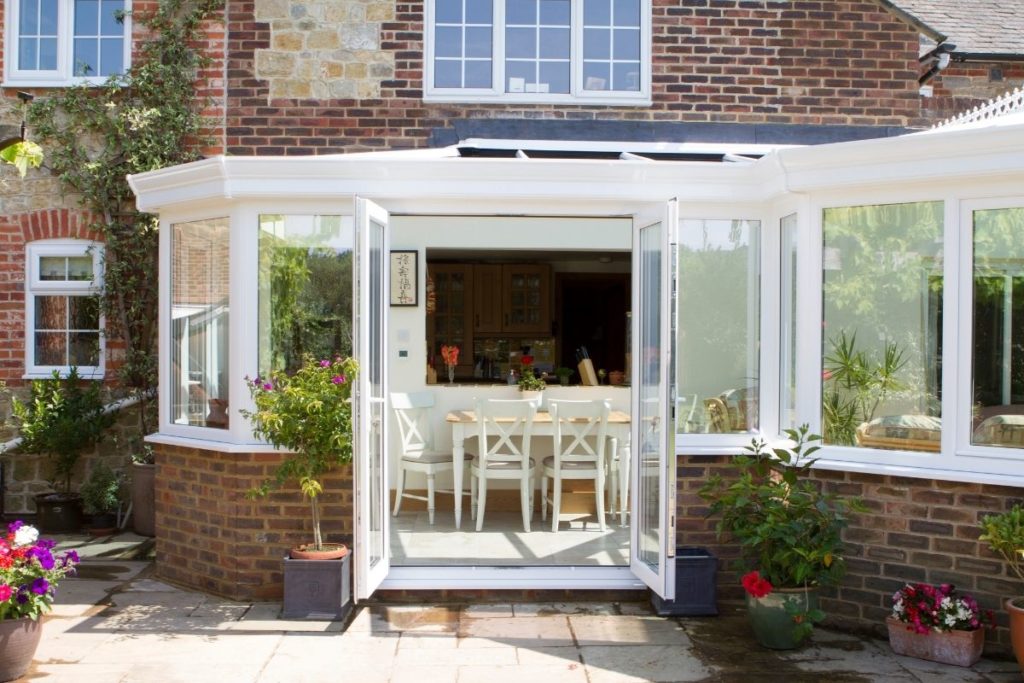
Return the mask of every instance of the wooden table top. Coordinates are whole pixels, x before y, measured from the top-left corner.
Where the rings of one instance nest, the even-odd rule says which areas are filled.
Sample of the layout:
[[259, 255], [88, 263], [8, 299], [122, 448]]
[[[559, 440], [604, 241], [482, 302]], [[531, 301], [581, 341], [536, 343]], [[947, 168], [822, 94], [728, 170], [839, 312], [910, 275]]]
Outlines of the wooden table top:
[[[446, 422], [453, 423], [475, 424], [478, 421], [474, 410], [457, 410], [449, 412], [446, 417]], [[631, 420], [628, 412], [614, 410], [609, 413], [609, 424], [629, 424]], [[534, 423], [551, 423], [552, 421], [550, 412], [545, 411], [539, 411], [535, 414]], [[497, 422], [513, 422], [515, 418], [510, 417], [504, 418], [498, 417]]]

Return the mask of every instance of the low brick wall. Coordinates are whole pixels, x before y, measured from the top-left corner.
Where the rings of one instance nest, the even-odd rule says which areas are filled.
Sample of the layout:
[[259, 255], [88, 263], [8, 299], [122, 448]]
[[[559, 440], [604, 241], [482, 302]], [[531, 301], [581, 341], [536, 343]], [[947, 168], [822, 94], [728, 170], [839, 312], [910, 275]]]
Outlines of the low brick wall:
[[[282, 456], [275, 453], [230, 453], [156, 445], [156, 569], [158, 577], [210, 593], [238, 600], [280, 600], [282, 588], [281, 561], [290, 547], [313, 540], [309, 507], [296, 488], [272, 493], [267, 498], [254, 501], [245, 499], [246, 491], [271, 475]], [[351, 542], [352, 526], [351, 468], [345, 467], [324, 480], [325, 492], [321, 498], [322, 529], [326, 540]]]

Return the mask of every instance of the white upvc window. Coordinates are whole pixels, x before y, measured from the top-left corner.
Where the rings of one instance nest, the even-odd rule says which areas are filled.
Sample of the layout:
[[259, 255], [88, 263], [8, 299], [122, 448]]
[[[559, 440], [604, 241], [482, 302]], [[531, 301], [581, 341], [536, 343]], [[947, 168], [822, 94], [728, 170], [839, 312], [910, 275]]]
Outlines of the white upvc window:
[[100, 83], [110, 76], [125, 73], [130, 61], [130, 20], [125, 14], [130, 8], [130, 0], [6, 0], [5, 64], [4, 86], [59, 86], [87, 82]]
[[55, 370], [63, 374], [75, 366], [82, 377], [103, 377], [105, 348], [100, 300], [102, 248], [98, 243], [82, 240], [40, 240], [27, 245], [25, 364], [27, 377], [50, 377]]
[[424, 100], [431, 101], [466, 102], [568, 103], [648, 105], [651, 97], [651, 0], [427, 0]]

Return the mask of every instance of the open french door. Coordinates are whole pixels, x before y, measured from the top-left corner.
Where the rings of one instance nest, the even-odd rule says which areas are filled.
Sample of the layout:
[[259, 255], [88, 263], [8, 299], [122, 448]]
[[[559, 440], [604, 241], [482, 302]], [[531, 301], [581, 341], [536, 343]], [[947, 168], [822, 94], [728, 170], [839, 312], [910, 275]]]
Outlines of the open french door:
[[674, 331], [675, 323], [675, 237], [678, 220], [677, 200], [672, 200], [654, 211], [633, 216], [632, 317], [632, 405], [631, 520], [630, 567], [633, 573], [663, 599], [675, 599], [675, 564], [676, 472], [674, 407], [675, 359]]
[[389, 244], [388, 213], [372, 202], [356, 197], [355, 202], [355, 260], [353, 271], [353, 354], [359, 365], [353, 399], [354, 454], [353, 458], [354, 542], [354, 592], [356, 601], [368, 598], [387, 576], [390, 566], [388, 526], [387, 456], [388, 452], [386, 402], [387, 358], [386, 354], [388, 289], [387, 265]]

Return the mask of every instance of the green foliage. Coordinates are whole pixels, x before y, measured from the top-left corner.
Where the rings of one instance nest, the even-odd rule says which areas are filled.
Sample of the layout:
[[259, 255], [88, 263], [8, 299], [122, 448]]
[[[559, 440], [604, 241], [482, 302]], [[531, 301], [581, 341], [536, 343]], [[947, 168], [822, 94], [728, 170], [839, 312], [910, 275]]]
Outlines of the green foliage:
[[863, 423], [873, 419], [880, 404], [893, 393], [903, 391], [907, 388], [897, 377], [907, 362], [904, 352], [895, 341], [885, 345], [881, 361], [875, 361], [864, 352], [856, 348], [856, 333], [848, 337], [844, 330], [837, 339], [829, 340], [833, 351], [825, 357], [825, 367], [823, 397], [824, 439], [827, 444], [854, 445], [856, 441], [856, 429]]
[[318, 498], [322, 490], [321, 477], [341, 465], [351, 462], [353, 453], [352, 390], [357, 371], [355, 359], [338, 357], [333, 360], [316, 360], [310, 356], [292, 376], [280, 371], [267, 378], [257, 378], [248, 383], [256, 410], [240, 412], [252, 423], [254, 435], [290, 452], [276, 470], [273, 477], [247, 493], [250, 499], [261, 497], [291, 481], [295, 481], [311, 504], [316, 548], [322, 549]]
[[720, 517], [715, 528], [720, 538], [728, 537], [740, 544], [741, 556], [740, 564], [748, 569], [754, 568], [777, 589], [836, 584], [845, 572], [841, 533], [848, 523], [848, 511], [862, 509], [857, 499], [845, 500], [834, 494], [826, 492], [806, 477], [815, 460], [809, 457], [819, 449], [807, 443], [820, 440], [820, 436], [809, 433], [805, 424], [797, 430], [786, 430], [787, 437], [795, 444], [791, 447], [770, 449], [763, 439], [753, 440], [745, 455], [737, 456], [732, 463], [738, 475], [734, 480], [715, 474], [701, 487], [699, 494], [709, 504], [709, 515]]
[[26, 140], [12, 143], [0, 150], [0, 160], [15, 166], [21, 178], [26, 176], [28, 168], [37, 168], [41, 166], [44, 156], [43, 149], [36, 143]]
[[981, 523], [983, 532], [978, 539], [988, 544], [991, 550], [1004, 558], [1012, 571], [1020, 580], [1024, 582], [1024, 507], [1017, 503], [1009, 511], [999, 514], [984, 516]]
[[546, 382], [542, 379], [536, 376], [533, 368], [528, 366], [523, 368], [521, 376], [517, 383], [521, 391], [542, 391], [547, 387]]
[[195, 48], [201, 37], [201, 23], [215, 16], [223, 8], [223, 0], [161, 0], [153, 14], [135, 17], [151, 34], [141, 42], [129, 73], [110, 77], [102, 86], [82, 85], [59, 89], [44, 98], [37, 98], [28, 109], [28, 122], [35, 136], [47, 146], [50, 167], [66, 189], [79, 195], [83, 206], [100, 217], [92, 227], [102, 233], [105, 243], [103, 305], [112, 336], [122, 338], [126, 345], [124, 362], [119, 369], [121, 381], [141, 396], [140, 429], [148, 432], [155, 417], [149, 403], [157, 382], [157, 237], [157, 223], [154, 216], [136, 211], [126, 176], [199, 159], [203, 141], [201, 111], [207, 102], [196, 94], [194, 83], [199, 70], [210, 61]]
[[103, 462], [97, 462], [80, 489], [83, 505], [85, 512], [92, 515], [112, 513], [118, 509], [124, 498], [124, 478], [122, 474], [116, 473]]
[[70, 492], [72, 474], [80, 456], [84, 450], [93, 446], [101, 439], [104, 430], [112, 423], [113, 416], [105, 413], [99, 382], [81, 380], [75, 367], [62, 379], [56, 370], [52, 378], [32, 381], [30, 397], [25, 401], [12, 397], [13, 414], [22, 439], [21, 450], [26, 453], [46, 455], [50, 458], [54, 488], [63, 492]]

